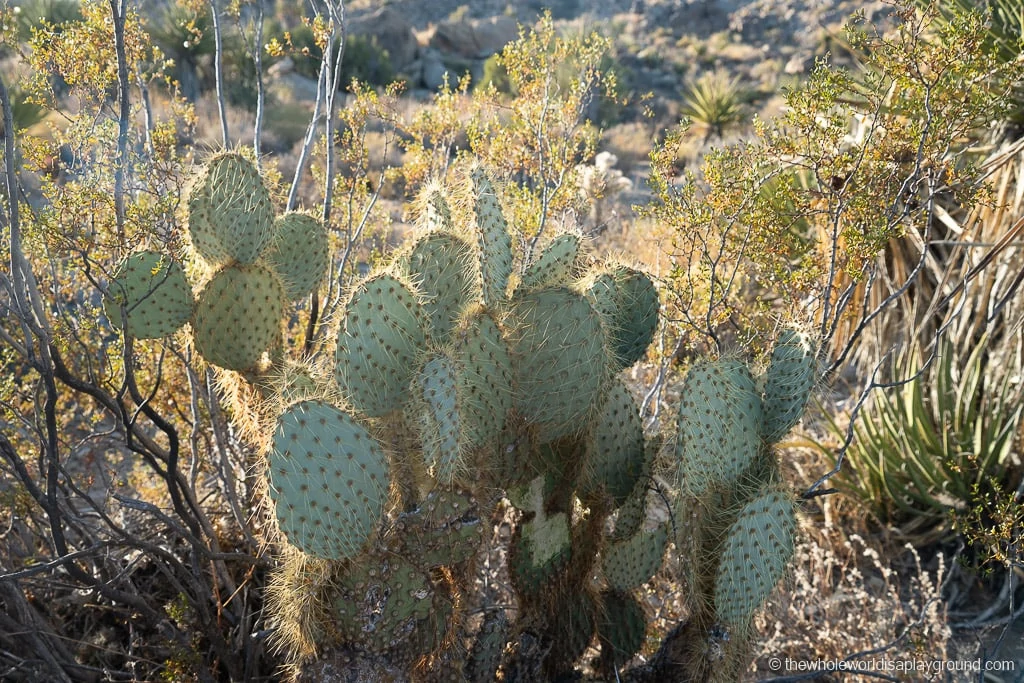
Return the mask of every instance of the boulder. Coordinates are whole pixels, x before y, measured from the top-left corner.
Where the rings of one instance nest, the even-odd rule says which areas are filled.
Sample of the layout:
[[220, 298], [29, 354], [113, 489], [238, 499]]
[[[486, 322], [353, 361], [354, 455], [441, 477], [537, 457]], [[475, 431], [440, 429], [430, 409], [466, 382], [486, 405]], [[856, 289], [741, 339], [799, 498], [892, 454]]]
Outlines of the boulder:
[[412, 24], [399, 12], [389, 7], [382, 7], [367, 16], [352, 21], [349, 30], [349, 34], [362, 36], [377, 44], [382, 49], [387, 51], [391, 66], [399, 72], [416, 60], [418, 47]]
[[517, 39], [519, 30], [516, 20], [509, 16], [501, 15], [475, 23], [475, 38], [478, 50], [476, 57], [484, 59], [499, 52], [508, 44]]
[[422, 80], [424, 87], [431, 91], [435, 91], [441, 88], [450, 79], [453, 84], [457, 78], [455, 74], [450, 74], [449, 69], [442, 59], [440, 54], [436, 50], [428, 49], [423, 56], [422, 63]]
[[429, 38], [429, 46], [443, 53], [470, 59], [484, 59], [500, 51], [509, 43], [518, 38], [518, 25], [513, 18], [506, 16], [498, 16], [483, 20], [470, 20], [446, 21], [438, 24]]
[[315, 102], [317, 98], [317, 82], [293, 71], [287, 71], [267, 78], [266, 89], [271, 98], [280, 103], [308, 103]]

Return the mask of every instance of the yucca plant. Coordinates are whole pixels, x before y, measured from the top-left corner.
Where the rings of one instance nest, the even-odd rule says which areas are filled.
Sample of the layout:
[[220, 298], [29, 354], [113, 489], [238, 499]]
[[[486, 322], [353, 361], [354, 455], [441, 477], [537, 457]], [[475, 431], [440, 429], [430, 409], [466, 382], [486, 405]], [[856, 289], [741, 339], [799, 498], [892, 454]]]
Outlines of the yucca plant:
[[690, 119], [693, 125], [706, 131], [705, 141], [714, 136], [722, 137], [728, 128], [740, 122], [743, 117], [742, 94], [738, 78], [729, 76], [726, 72], [718, 70], [706, 73], [690, 86], [688, 93], [684, 97], [683, 114]]
[[869, 506], [881, 521], [901, 527], [906, 533], [935, 532], [940, 536], [950, 529], [951, 516], [975, 508], [986, 496], [1013, 488], [1011, 463], [1024, 412], [1024, 394], [1010, 344], [996, 344], [986, 332], [974, 343], [961, 346], [946, 336], [930, 361], [916, 344], [899, 355], [891, 372], [895, 381], [905, 382], [898, 389], [874, 392], [854, 427], [856, 438], [846, 455], [847, 463], [839, 481]]

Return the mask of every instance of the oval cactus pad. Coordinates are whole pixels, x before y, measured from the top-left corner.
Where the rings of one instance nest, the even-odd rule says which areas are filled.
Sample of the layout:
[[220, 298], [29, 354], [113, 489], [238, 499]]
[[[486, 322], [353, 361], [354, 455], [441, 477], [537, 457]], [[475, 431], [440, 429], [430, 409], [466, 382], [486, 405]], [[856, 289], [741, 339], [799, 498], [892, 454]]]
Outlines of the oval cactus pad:
[[398, 408], [405, 399], [420, 356], [425, 346], [426, 320], [416, 294], [402, 281], [388, 274], [381, 274], [364, 281], [354, 292], [345, 310], [342, 328], [338, 335], [336, 355], [336, 377], [340, 387], [355, 407], [369, 417], [378, 417]]
[[348, 414], [323, 401], [311, 400], [294, 404], [284, 411], [278, 419], [268, 464], [271, 499], [275, 502], [279, 527], [291, 543], [304, 552], [322, 558], [340, 560], [349, 559], [362, 552], [381, 519], [389, 486], [389, 470], [387, 456], [376, 440]]
[[[179, 329], [191, 316], [193, 304], [192, 294], [181, 265], [166, 255], [153, 251], [143, 251], [131, 255], [121, 263], [109, 285], [107, 297], [104, 302], [105, 311], [112, 325], [118, 327], [123, 324], [130, 335], [140, 339], [149, 339], [169, 336]], [[122, 320], [122, 310], [127, 314], [127, 320]]]

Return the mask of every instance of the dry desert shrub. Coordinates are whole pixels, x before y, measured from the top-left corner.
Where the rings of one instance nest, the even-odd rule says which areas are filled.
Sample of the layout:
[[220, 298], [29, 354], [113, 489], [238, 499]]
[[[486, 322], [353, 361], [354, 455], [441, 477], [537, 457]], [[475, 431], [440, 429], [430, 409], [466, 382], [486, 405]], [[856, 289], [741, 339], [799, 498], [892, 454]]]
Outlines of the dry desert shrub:
[[[927, 663], [956, 656], [941, 590], [950, 573], [943, 556], [938, 555], [929, 569], [913, 546], [907, 543], [898, 554], [883, 549], [879, 541], [851, 534], [847, 539], [838, 527], [827, 524], [806, 534], [794, 557], [790, 578], [769, 604], [769, 609], [759, 617], [757, 626], [762, 635], [757, 648], [757, 658], [752, 668], [756, 680], [793, 674], [796, 670], [781, 670], [777, 661], [835, 663], [842, 661], [855, 668], [912, 663]], [[900, 672], [898, 680], [941, 680], [941, 673]], [[814, 680], [850, 680], [839, 673]]]

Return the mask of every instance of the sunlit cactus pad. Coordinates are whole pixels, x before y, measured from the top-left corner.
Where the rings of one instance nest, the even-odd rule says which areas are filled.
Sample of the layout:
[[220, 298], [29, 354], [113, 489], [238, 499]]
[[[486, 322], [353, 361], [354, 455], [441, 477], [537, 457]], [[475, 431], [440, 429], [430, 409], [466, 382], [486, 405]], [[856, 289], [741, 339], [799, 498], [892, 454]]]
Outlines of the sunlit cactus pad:
[[542, 440], [550, 440], [582, 428], [607, 379], [607, 358], [600, 319], [585, 298], [568, 288], [550, 288], [518, 297], [513, 301], [506, 325], [516, 381], [515, 408], [522, 415], [539, 426]]
[[217, 273], [198, 295], [193, 324], [196, 348], [207, 362], [229, 370], [241, 371], [256, 367], [262, 358], [278, 339], [284, 304], [282, 285], [275, 274], [260, 264], [227, 266]]
[[596, 310], [600, 313], [608, 330], [610, 355], [618, 369], [628, 368], [644, 356], [657, 328], [660, 302], [656, 288], [648, 276], [642, 272], [623, 266], [616, 266], [590, 276], [587, 293]]
[[761, 399], [747, 365], [735, 360], [721, 360], [716, 362], [704, 362], [693, 366], [687, 375], [680, 393], [676, 450], [676, 458], [679, 464], [680, 488], [690, 495], [699, 495], [709, 489], [735, 482], [754, 460], [761, 444], [760, 431], [762, 419]]
[[398, 408], [406, 398], [417, 361], [425, 346], [426, 321], [417, 297], [406, 283], [389, 274], [378, 274], [360, 284], [353, 293], [344, 312], [343, 325], [338, 337], [336, 355], [336, 378], [340, 387], [356, 409], [371, 417], [378, 417]]
[[[193, 305], [192, 293], [181, 265], [168, 256], [154, 251], [143, 251], [131, 255], [120, 264], [109, 284], [107, 297], [104, 302], [104, 309], [112, 325], [118, 328], [123, 324], [128, 334], [140, 339], [159, 338], [169, 336], [179, 329], [191, 317]], [[122, 318], [122, 309], [127, 315], [127, 321]]]
[[311, 215], [297, 212], [289, 212], [278, 217], [274, 223], [274, 237], [263, 257], [282, 281], [288, 301], [294, 301], [309, 295], [326, 273], [328, 265], [328, 234], [322, 222]]
[[602, 553], [601, 567], [610, 587], [618, 591], [626, 592], [637, 588], [650, 579], [661, 565], [668, 538], [667, 526], [661, 525], [651, 533], [640, 530], [628, 539], [610, 544]]
[[513, 262], [510, 237], [506, 221], [492, 183], [482, 168], [476, 168], [471, 175], [479, 254], [479, 273], [484, 305], [494, 308], [504, 299], [509, 279], [512, 272]]
[[278, 525], [289, 541], [304, 552], [322, 558], [338, 560], [350, 559], [363, 551], [381, 520], [389, 486], [389, 470], [387, 457], [375, 439], [348, 414], [328, 403], [317, 400], [308, 400], [290, 406], [278, 418], [268, 462], [270, 495], [275, 504]]
[[763, 438], [768, 443], [775, 443], [788, 433], [799, 421], [805, 409], [815, 380], [816, 364], [814, 348], [806, 337], [793, 330], [784, 330], [774, 348], [765, 381]]
[[231, 260], [246, 264], [254, 263], [268, 245], [273, 235], [273, 209], [269, 193], [253, 163], [238, 153], [223, 153], [212, 158], [206, 165], [191, 190], [188, 198], [189, 230], [193, 246], [202, 258], [213, 264], [222, 264]]
[[459, 464], [460, 439], [462, 428], [458, 405], [455, 370], [452, 361], [443, 354], [437, 354], [425, 363], [414, 386], [423, 401], [420, 417], [420, 427], [423, 456], [435, 479], [443, 483], [450, 483]]
[[432, 232], [421, 237], [407, 255], [400, 260], [404, 269], [415, 283], [421, 294], [424, 312], [430, 322], [432, 339], [442, 344], [449, 336], [462, 308], [467, 304], [474, 280], [474, 255], [470, 245], [457, 236], [442, 232]]
[[454, 336], [454, 357], [459, 367], [457, 378], [459, 409], [464, 425], [463, 438], [466, 448], [475, 448], [495, 440], [505, 427], [507, 414], [512, 405], [512, 364], [507, 347], [498, 327], [488, 313], [481, 310], [472, 313], [461, 322]]
[[745, 506], [730, 530], [720, 561], [715, 591], [715, 605], [718, 616], [726, 624], [736, 627], [743, 627], [760, 607], [783, 575], [787, 564], [793, 552], [796, 522], [794, 503], [791, 497], [780, 491], [769, 491]]
[[631, 393], [622, 381], [617, 379], [611, 383], [601, 409], [587, 437], [587, 448], [581, 478], [581, 497], [587, 500], [607, 494], [616, 508], [624, 502], [643, 473], [646, 464], [643, 429], [637, 405]]
[[572, 234], [563, 234], [558, 236], [549, 243], [534, 262], [530, 265], [522, 276], [520, 287], [524, 290], [536, 289], [568, 282], [572, 277], [573, 269], [580, 247], [580, 238]]
[[428, 231], [440, 231], [449, 233], [455, 228], [450, 208], [446, 198], [444, 188], [440, 182], [435, 180], [429, 182], [422, 194], [422, 206], [420, 220], [423, 227]]

